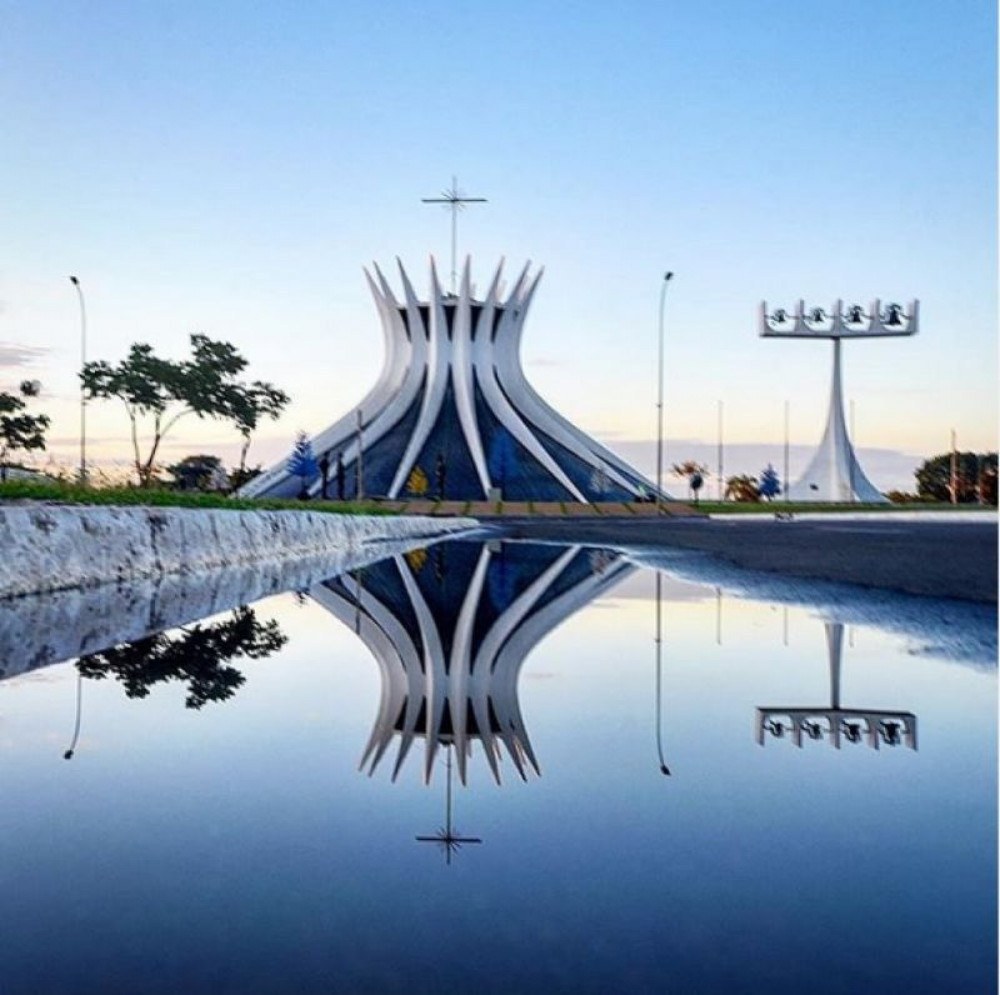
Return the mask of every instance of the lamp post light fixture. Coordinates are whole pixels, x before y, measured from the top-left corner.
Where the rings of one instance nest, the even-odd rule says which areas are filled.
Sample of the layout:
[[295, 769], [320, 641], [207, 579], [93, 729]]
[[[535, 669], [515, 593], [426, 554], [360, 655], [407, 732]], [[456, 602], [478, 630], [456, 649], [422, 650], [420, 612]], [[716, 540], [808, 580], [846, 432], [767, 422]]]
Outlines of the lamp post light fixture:
[[661, 286], [659, 309], [658, 338], [658, 383], [657, 406], [657, 428], [656, 511], [658, 516], [662, 510], [663, 490], [662, 482], [663, 468], [663, 405], [664, 383], [664, 309], [667, 286], [673, 276], [673, 271], [667, 271], [664, 276]]
[[[79, 480], [82, 487], [87, 485], [86, 440], [86, 395], [84, 386], [81, 379], [80, 396], [80, 451]], [[87, 361], [87, 323], [85, 301], [83, 291], [79, 279], [74, 275], [70, 275], [69, 279], [76, 289], [79, 303], [81, 332], [81, 373]]]

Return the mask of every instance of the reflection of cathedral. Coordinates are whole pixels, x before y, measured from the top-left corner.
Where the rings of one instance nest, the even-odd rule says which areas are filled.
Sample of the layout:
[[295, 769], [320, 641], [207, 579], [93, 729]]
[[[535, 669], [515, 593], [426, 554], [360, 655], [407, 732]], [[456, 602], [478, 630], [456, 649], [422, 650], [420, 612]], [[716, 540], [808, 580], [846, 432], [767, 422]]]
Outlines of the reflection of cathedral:
[[416, 738], [424, 739], [424, 780], [429, 783], [439, 747], [453, 745], [459, 779], [465, 784], [474, 741], [479, 743], [497, 783], [504, 749], [521, 778], [539, 770], [521, 715], [516, 688], [520, 668], [531, 649], [552, 629], [592, 599], [605, 592], [635, 569], [616, 553], [601, 550], [538, 544], [458, 542], [396, 556], [354, 574], [344, 574], [311, 588], [310, 595], [360, 635], [377, 660], [383, 678], [379, 713], [360, 765], [373, 773], [395, 738], [399, 743], [392, 778], [397, 776]]
[[844, 627], [842, 623], [826, 622], [825, 626], [830, 674], [830, 704], [815, 706], [778, 706], [758, 707], [756, 715], [756, 739], [763, 746], [767, 733], [773, 738], [783, 738], [787, 732], [795, 744], [801, 748], [805, 739], [814, 740], [825, 739], [840, 750], [842, 743], [864, 743], [877, 750], [881, 745], [892, 746], [903, 744], [916, 751], [917, 746], [917, 717], [910, 712], [888, 711], [863, 708], [846, 708], [841, 706], [841, 676], [843, 635]]

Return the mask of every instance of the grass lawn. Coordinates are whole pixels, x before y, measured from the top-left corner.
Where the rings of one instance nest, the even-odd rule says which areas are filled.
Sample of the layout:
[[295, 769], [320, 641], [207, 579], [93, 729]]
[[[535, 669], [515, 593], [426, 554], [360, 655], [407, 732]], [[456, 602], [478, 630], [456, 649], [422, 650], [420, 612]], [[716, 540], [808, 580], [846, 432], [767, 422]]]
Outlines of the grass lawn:
[[[240, 510], [300, 510], [345, 514], [394, 515], [406, 503], [371, 500], [358, 503], [315, 500], [303, 501], [288, 499], [244, 499], [209, 493], [127, 487], [87, 488], [71, 483], [17, 480], [0, 483], [0, 502], [32, 500], [88, 505], [185, 507], [190, 508]], [[858, 511], [888, 514], [905, 511], [971, 511], [996, 512], [996, 507], [972, 504], [926, 503], [916, 502], [904, 504], [819, 504], [779, 501], [771, 502], [670, 502], [686, 505], [703, 514], [736, 514], [772, 516], [777, 513], [810, 513]], [[540, 510], [529, 503], [528, 513], [533, 514]], [[421, 509], [420, 513], [432, 513], [432, 509]], [[631, 509], [619, 504], [618, 511]], [[562, 513], [567, 515], [568, 509], [562, 504]]]
[[699, 503], [685, 502], [692, 508], [706, 514], [757, 514], [772, 515], [776, 513], [869, 512], [889, 514], [908, 511], [928, 511], [967, 512], [972, 511], [997, 512], [996, 506], [983, 506], [971, 503], [955, 505], [941, 502], [916, 502], [891, 504], [785, 502], [779, 499], [772, 502], [727, 502], [703, 501]]
[[304, 501], [280, 499], [240, 499], [218, 494], [157, 489], [142, 489], [130, 487], [94, 488], [58, 482], [9, 481], [0, 483], [0, 502], [32, 500], [90, 505], [135, 506], [153, 506], [237, 510], [305, 510], [330, 513], [351, 514], [390, 515], [397, 512], [373, 502], [333, 502], [317, 500]]

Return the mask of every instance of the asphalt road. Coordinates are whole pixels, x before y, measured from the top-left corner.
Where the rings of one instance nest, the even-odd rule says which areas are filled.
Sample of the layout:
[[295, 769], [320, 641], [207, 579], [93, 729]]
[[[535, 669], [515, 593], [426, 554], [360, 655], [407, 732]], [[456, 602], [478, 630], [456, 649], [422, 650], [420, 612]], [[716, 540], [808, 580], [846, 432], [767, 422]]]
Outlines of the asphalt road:
[[952, 598], [991, 603], [998, 602], [997, 523], [893, 521], [888, 515], [876, 520], [785, 521], [682, 519], [550, 519], [530, 518], [497, 520], [490, 525], [509, 538], [533, 538], [615, 545], [655, 545], [708, 552], [744, 568], [777, 572], [795, 577], [838, 581], [940, 598]]

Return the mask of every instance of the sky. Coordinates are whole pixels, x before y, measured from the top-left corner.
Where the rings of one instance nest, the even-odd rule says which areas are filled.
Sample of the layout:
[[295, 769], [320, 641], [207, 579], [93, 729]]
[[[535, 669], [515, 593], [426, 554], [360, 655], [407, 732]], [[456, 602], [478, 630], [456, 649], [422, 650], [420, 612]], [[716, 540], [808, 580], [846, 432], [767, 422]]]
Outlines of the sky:
[[[501, 256], [515, 273], [529, 259], [546, 270], [525, 329], [522, 357], [528, 378], [554, 408], [649, 472], [655, 459], [659, 295], [664, 270], [675, 271], [664, 310], [666, 462], [704, 455], [714, 470], [718, 404], [722, 400], [727, 473], [781, 462], [786, 400], [795, 474], [821, 436], [829, 393], [830, 343], [760, 340], [755, 326], [757, 305], [921, 299], [921, 329], [916, 337], [845, 344], [844, 384], [863, 465], [877, 486], [912, 488], [912, 467], [951, 445], [982, 451], [997, 448], [996, 6], [993, 2], [723, 0], [701, 5], [674, 2], [332, 3], [0, 1], [0, 390], [29, 377], [41, 380], [52, 455], [70, 467], [79, 453], [80, 316], [69, 274], [80, 277], [88, 315], [87, 358], [117, 362], [137, 340], [179, 359], [196, 331], [234, 343], [250, 362], [247, 374], [284, 388], [294, 399], [282, 418], [260, 428], [249, 459], [266, 464], [288, 455], [297, 430], [316, 433], [354, 407], [376, 379], [383, 358], [381, 330], [361, 269], [375, 260], [388, 271], [398, 255], [425, 293], [430, 254], [448, 271], [450, 228], [446, 209], [421, 203], [457, 180], [466, 195], [487, 197], [459, 219], [459, 252], [472, 254], [473, 281], [484, 287]], [[120, 404], [94, 401], [86, 414], [90, 460], [124, 463], [129, 458], [128, 421]], [[230, 425], [191, 419], [179, 422], [164, 458], [211, 451], [234, 463], [240, 441]]]

